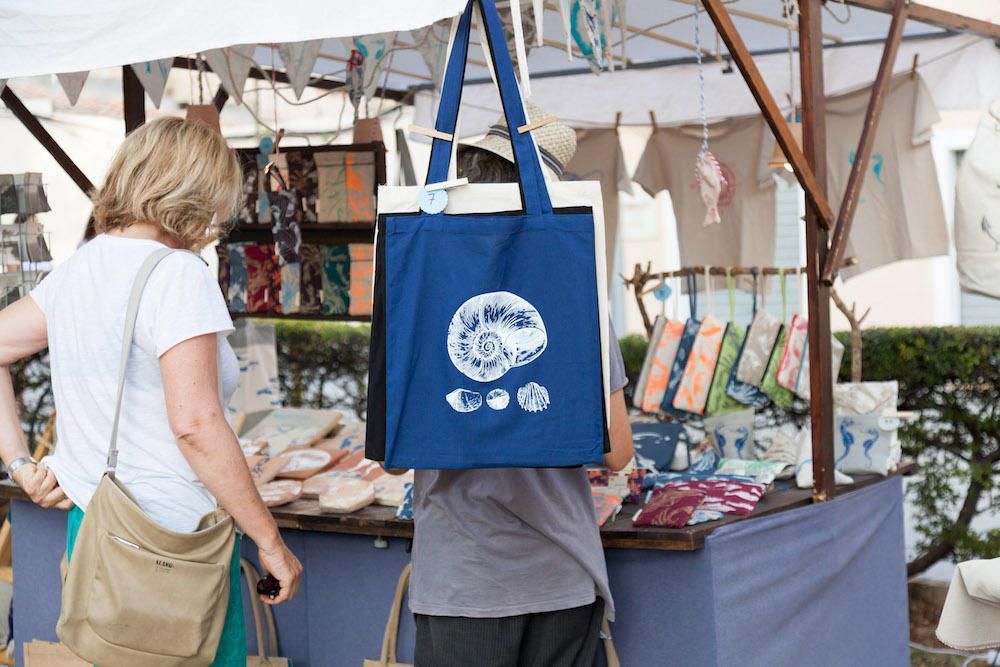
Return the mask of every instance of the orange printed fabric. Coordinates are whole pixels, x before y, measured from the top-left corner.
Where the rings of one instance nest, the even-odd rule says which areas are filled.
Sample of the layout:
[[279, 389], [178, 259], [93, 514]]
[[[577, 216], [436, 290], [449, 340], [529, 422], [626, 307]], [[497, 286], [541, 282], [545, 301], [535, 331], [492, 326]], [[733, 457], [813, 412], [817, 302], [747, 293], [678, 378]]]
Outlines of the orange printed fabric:
[[684, 322], [669, 320], [664, 326], [651, 366], [642, 402], [642, 411], [651, 413], [659, 411], [684, 329]]
[[350, 281], [349, 290], [350, 294], [349, 315], [371, 315], [373, 304], [374, 256], [374, 246], [370, 243], [365, 244], [349, 244], [350, 266]]
[[674, 409], [699, 415], [703, 414], [719, 355], [726, 328], [726, 324], [711, 316], [706, 316], [701, 324], [685, 369], [685, 373], [673, 402]]

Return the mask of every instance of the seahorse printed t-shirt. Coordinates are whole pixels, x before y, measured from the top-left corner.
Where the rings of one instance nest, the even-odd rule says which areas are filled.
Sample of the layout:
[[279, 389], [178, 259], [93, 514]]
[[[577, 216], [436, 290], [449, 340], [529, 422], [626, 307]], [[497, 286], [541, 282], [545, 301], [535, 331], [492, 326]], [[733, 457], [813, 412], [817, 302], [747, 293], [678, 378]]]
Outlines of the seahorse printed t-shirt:
[[681, 265], [748, 266], [772, 265], [774, 261], [776, 220], [774, 170], [766, 165], [774, 145], [763, 119], [759, 117], [721, 122], [710, 126], [709, 149], [718, 160], [727, 181], [719, 201], [721, 224], [704, 227], [705, 206], [701, 198], [695, 174], [695, 162], [702, 143], [702, 127], [698, 126], [656, 129], [651, 136], [633, 178], [652, 196], [663, 190], [669, 190], [677, 225]]
[[[858, 264], [843, 271], [847, 276], [900, 260], [949, 254], [948, 234], [941, 193], [930, 142], [933, 125], [940, 119], [931, 95], [921, 78], [904, 74], [891, 81], [876, 135], [871, 158], [867, 167], [845, 257], [857, 257]], [[839, 202], [844, 193], [860, 136], [871, 91], [870, 87], [844, 95], [830, 98], [826, 102], [828, 190], [832, 202]]]

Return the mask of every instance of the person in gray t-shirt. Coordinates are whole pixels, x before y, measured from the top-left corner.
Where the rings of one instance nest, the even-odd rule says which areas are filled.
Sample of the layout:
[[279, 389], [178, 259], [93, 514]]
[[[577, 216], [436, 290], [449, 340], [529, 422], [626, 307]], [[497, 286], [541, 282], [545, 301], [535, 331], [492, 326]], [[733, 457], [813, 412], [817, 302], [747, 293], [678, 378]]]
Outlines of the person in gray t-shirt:
[[[414, 509], [415, 531], [409, 601], [417, 623], [416, 666], [592, 665], [599, 645], [599, 628], [604, 615], [613, 619], [614, 610], [589, 481], [584, 467], [535, 469], [417, 470], [414, 481]], [[627, 383], [620, 349], [612, 332], [611, 351], [611, 450], [604, 459], [609, 468], [620, 469], [633, 459], [631, 432], [622, 389]], [[509, 140], [490, 135], [474, 147], [462, 147], [459, 172], [474, 181], [515, 181]], [[551, 123], [537, 140], [546, 166], [563, 167], [575, 149], [575, 135], [569, 127]]]

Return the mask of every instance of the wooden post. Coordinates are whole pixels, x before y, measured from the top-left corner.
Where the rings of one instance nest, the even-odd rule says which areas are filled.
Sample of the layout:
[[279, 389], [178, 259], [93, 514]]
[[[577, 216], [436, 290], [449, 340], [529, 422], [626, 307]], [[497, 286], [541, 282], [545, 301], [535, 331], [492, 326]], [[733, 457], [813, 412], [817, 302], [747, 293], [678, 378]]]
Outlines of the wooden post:
[[845, 251], [872, 150], [883, 106], [892, 77], [892, 71], [906, 20], [906, 0], [895, 0], [893, 16], [875, 81], [873, 85], [860, 138], [835, 226], [829, 254], [822, 267], [822, 281], [832, 285]]
[[[810, 366], [811, 415], [813, 472], [813, 498], [817, 503], [831, 499], [835, 492], [833, 442], [832, 357], [830, 314], [830, 286], [821, 283], [820, 273], [828, 252], [828, 234], [814, 208], [807, 207], [805, 219], [808, 305], [808, 350]], [[822, 0], [799, 0], [799, 31], [801, 91], [804, 153], [824, 196], [827, 190], [825, 104], [822, 37]]]
[[0, 98], [13, 114], [32, 135], [47, 151], [84, 194], [89, 196], [94, 189], [93, 185], [82, 171], [65, 152], [39, 121], [24, 105], [8, 84], [0, 95]]
[[[831, 229], [833, 222], [833, 213], [825, 194], [825, 180], [817, 177], [791, 132], [789, 126], [758, 69], [750, 53], [738, 32], [722, 0], [702, 0], [705, 8], [744, 78], [774, 136], [784, 153], [805, 192], [808, 204], [817, 214], [817, 218], [824, 229]], [[815, 36], [819, 43], [818, 48], [822, 49], [822, 34]]]
[[132, 131], [145, 123], [145, 92], [137, 76], [130, 65], [124, 65], [122, 71], [123, 109], [126, 134]]

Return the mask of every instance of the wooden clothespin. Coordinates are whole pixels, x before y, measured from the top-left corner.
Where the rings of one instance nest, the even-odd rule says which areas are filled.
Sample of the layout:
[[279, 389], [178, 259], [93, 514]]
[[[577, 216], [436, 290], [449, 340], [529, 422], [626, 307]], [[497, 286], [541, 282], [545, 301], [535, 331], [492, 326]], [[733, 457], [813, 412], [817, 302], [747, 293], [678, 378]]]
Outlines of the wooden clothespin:
[[272, 153], [280, 153], [279, 146], [285, 132], [285, 128], [279, 128], [274, 138], [273, 148]]
[[918, 65], [919, 65], [919, 52], [915, 52], [913, 58], [912, 65], [909, 77], [912, 80], [916, 78]]
[[655, 112], [656, 111], [650, 110], [649, 115], [651, 123], [652, 128], [654, 132], [658, 129], [658, 125]]
[[615, 129], [617, 130], [620, 128], [621, 122], [622, 113], [623, 112], [620, 111], [616, 112], [615, 121]]

